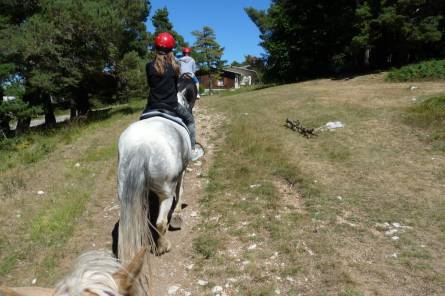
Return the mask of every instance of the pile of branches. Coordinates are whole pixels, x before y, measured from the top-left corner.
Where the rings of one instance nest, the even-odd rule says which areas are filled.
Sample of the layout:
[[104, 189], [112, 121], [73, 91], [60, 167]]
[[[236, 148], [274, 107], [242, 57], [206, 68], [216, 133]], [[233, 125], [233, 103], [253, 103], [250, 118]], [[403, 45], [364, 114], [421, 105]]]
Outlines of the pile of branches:
[[307, 128], [303, 126], [299, 120], [292, 120], [288, 118], [286, 120], [286, 124], [285, 126], [297, 132], [303, 136], [309, 139], [309, 138], [316, 137], [317, 135], [314, 128]]

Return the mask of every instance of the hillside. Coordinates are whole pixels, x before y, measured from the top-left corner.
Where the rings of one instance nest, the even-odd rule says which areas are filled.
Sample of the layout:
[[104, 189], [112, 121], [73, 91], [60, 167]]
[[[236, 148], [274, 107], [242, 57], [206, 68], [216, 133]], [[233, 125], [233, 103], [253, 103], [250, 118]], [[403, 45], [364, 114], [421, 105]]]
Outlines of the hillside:
[[[155, 271], [153, 278], [155, 295], [219, 295], [441, 295], [445, 293], [445, 223], [445, 153], [432, 144], [427, 132], [406, 120], [410, 108], [432, 95], [445, 94], [444, 82], [385, 83], [383, 75], [370, 75], [347, 80], [317, 80], [224, 96], [203, 97], [197, 108], [198, 141], [204, 145], [207, 155], [189, 167], [185, 184], [185, 228], [168, 234], [174, 244], [171, 252], [152, 261]], [[118, 214], [116, 191], [116, 141], [123, 129], [138, 117], [138, 109], [114, 115], [100, 124], [78, 131], [68, 140], [64, 140], [30, 164], [24, 163], [0, 172], [0, 282], [12, 285], [28, 285], [36, 278], [38, 285], [52, 285], [63, 276], [75, 256], [87, 250], [102, 248], [111, 249], [111, 233]], [[330, 121], [341, 121], [345, 127], [330, 131], [319, 132], [317, 137], [307, 139], [285, 127], [286, 118], [298, 120], [306, 127], [320, 127]]]

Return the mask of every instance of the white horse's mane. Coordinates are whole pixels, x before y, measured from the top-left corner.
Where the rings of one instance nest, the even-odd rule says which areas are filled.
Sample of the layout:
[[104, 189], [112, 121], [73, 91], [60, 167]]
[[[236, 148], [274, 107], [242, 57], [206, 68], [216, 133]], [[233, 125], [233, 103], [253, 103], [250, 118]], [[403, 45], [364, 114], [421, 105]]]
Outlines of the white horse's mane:
[[123, 267], [118, 260], [111, 256], [108, 252], [102, 251], [91, 251], [80, 256], [73, 267], [71, 274], [64, 278], [56, 287], [55, 296], [76, 296], [84, 295], [86, 289], [87, 290], [100, 296], [121, 296], [119, 292], [118, 286], [113, 277], [113, 274]]
[[186, 89], [185, 89], [181, 91], [178, 91], [177, 95], [178, 101], [178, 103], [187, 108], [188, 108], [188, 104], [189, 105], [185, 95]]

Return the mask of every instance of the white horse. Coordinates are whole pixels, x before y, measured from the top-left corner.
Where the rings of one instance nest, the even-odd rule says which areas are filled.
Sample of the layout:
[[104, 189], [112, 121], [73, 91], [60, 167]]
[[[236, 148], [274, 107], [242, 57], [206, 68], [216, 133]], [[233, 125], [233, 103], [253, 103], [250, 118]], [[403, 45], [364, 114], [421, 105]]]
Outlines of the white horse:
[[3, 296], [131, 296], [136, 295], [135, 290], [135, 282], [139, 277], [143, 266], [146, 249], [144, 248], [135, 256], [127, 266], [124, 266], [110, 254], [106, 252], [95, 251], [86, 253], [79, 257], [70, 274], [57, 284], [55, 288], [48, 288], [30, 287], [12, 288], [0, 287], [0, 295]]
[[[182, 183], [185, 170], [191, 157], [191, 144], [189, 135], [185, 127], [168, 119], [160, 117], [152, 117], [131, 124], [122, 134], [119, 139], [118, 194], [121, 205], [118, 236], [118, 257], [124, 262], [133, 257], [137, 250], [150, 244], [154, 253], [160, 255], [171, 250], [171, 242], [165, 237], [170, 217], [180, 224]], [[178, 93], [178, 102], [188, 108], [188, 98], [186, 88]], [[143, 272], [139, 282], [142, 290], [147, 291], [149, 281], [147, 272]], [[157, 219], [155, 213], [158, 209]]]

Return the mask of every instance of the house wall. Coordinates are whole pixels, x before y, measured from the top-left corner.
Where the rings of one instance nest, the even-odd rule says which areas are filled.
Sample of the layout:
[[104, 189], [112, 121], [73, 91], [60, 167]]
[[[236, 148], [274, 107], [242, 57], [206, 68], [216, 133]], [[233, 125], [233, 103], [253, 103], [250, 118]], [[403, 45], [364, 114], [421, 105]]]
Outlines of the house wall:
[[[232, 75], [232, 73], [228, 73], [224, 72], [220, 77], [220, 80], [223, 81], [223, 85], [218, 85], [218, 80], [216, 80], [213, 76], [212, 79], [212, 88], [215, 89], [228, 89], [235, 88], [235, 75]], [[209, 88], [209, 75], [199, 75], [198, 78], [200, 82], [200, 85], [207, 89]]]

